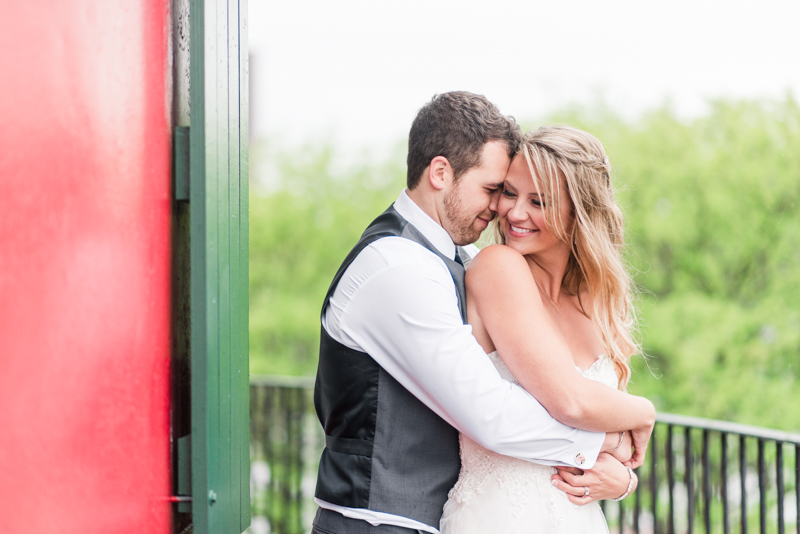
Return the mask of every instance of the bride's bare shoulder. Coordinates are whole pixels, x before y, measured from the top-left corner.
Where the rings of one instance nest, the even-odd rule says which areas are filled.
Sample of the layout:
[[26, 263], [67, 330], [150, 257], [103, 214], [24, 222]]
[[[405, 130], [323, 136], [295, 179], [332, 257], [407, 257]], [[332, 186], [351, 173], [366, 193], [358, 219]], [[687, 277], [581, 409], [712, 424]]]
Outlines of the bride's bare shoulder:
[[515, 250], [505, 245], [492, 245], [481, 250], [471, 262], [466, 272], [466, 288], [469, 295], [468, 304], [472, 303], [485, 312], [496, 313], [504, 313], [510, 309], [520, 313], [529, 310], [533, 311], [541, 309], [542, 303], [540, 293], [525, 257]]
[[526, 262], [523, 256], [515, 250], [505, 245], [499, 244], [484, 247], [472, 260], [467, 271], [482, 272], [486, 270], [509, 265], [513, 268], [513, 266], [518, 265], [526, 266]]
[[472, 260], [466, 273], [467, 284], [480, 281], [482, 285], [487, 282], [507, 280], [511, 277], [517, 280], [521, 277], [531, 278], [530, 270], [524, 257], [517, 251], [505, 245], [498, 244], [489, 246], [481, 250]]

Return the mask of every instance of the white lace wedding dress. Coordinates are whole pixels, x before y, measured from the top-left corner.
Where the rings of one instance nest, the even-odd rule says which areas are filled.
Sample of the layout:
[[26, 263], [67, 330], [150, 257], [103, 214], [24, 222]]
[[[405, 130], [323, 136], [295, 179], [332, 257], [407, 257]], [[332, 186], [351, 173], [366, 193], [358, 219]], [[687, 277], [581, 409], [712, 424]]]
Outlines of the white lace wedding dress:
[[[501, 455], [484, 448], [462, 434], [460, 440], [462, 466], [458, 481], [449, 493], [440, 524], [441, 534], [501, 534], [505, 533], [526, 534], [608, 534], [608, 527], [597, 501], [582, 506], [571, 503], [563, 492], [551, 485], [551, 475], [556, 472], [555, 468]], [[617, 384], [616, 372], [610, 359], [601, 356], [589, 369], [580, 372], [584, 377], [599, 381], [615, 388]], [[504, 379], [514, 383], [518, 383], [494, 351], [489, 356]]]

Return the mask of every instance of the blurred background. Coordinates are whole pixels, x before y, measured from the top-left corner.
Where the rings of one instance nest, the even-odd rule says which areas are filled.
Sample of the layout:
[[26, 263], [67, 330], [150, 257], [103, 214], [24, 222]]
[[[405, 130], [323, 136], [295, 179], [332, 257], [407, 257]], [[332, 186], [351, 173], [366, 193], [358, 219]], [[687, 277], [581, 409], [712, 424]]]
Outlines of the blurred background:
[[627, 220], [628, 259], [641, 289], [639, 304], [646, 359], [636, 358], [630, 391], [650, 397], [660, 410], [792, 430], [800, 429], [800, 388], [796, 387], [800, 360], [800, 254], [800, 111], [798, 107], [800, 34], [793, 26], [800, 17], [800, 3], [789, 1], [744, 2], [524, 1], [469, 2], [411, 0], [400, 3], [361, 0], [285, 2], [250, 0], [252, 178], [250, 296], [251, 374], [313, 375], [316, 367], [320, 304], [333, 274], [365, 226], [396, 198], [405, 181], [405, 137], [417, 110], [436, 93], [460, 89], [482, 93], [528, 128], [559, 122], [585, 128], [605, 143]]
[[[634, 358], [631, 392], [652, 398], [660, 412], [635, 495], [605, 508], [611, 532], [691, 532], [703, 522], [703, 531], [800, 532], [800, 269], [800, 68], [800, 3], [796, 0], [647, 2], [410, 0], [390, 3], [380, 0], [137, 0], [130, 2], [33, 0], [0, 3], [0, 241], [0, 341], [0, 473], [7, 489], [0, 492], [0, 534], [51, 530], [233, 534], [301, 534], [310, 530], [318, 459], [325, 442], [313, 405], [321, 301], [332, 276], [366, 225], [392, 202], [405, 184], [406, 135], [417, 110], [436, 93], [461, 89], [484, 94], [528, 129], [560, 122], [584, 128], [605, 143], [627, 226], [626, 258], [635, 277], [644, 356]], [[249, 226], [242, 224], [249, 205], [239, 201], [250, 177]], [[248, 335], [250, 352], [247, 378], [242, 339]], [[244, 263], [249, 234], [249, 278], [240, 276]], [[249, 322], [241, 320], [249, 300]]]
[[[406, 135], [417, 110], [436, 93], [461, 89], [483, 94], [527, 128], [562, 122], [590, 131], [605, 144], [627, 225], [627, 257], [640, 289], [638, 306], [645, 357], [634, 358], [630, 391], [652, 399], [660, 411], [792, 431], [800, 431], [800, 218], [797, 213], [800, 196], [800, 31], [800, 3], [788, 0], [639, 2], [622, 0], [549, 2], [512, 0], [489, 2], [440, 0], [392, 2], [358, 0], [285, 2], [250, 0], [251, 166], [250, 261], [251, 443], [265, 444], [252, 455], [253, 533], [306, 531], [314, 514], [313, 493], [321, 439], [309, 397], [317, 362], [320, 305], [334, 273], [367, 224], [395, 200], [405, 183]], [[782, 502], [778, 496], [757, 498], [758, 486], [747, 487], [749, 502]], [[622, 529], [621, 511], [605, 510], [611, 524]], [[787, 517], [797, 518], [794, 500], [787, 505]]]

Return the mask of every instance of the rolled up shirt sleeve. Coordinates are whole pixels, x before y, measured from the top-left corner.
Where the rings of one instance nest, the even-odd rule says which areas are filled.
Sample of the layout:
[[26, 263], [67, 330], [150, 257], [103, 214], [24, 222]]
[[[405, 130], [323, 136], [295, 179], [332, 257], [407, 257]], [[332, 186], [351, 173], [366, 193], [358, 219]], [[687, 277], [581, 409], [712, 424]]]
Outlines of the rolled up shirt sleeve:
[[452, 279], [442, 261], [431, 254], [430, 260], [392, 265], [388, 261], [382, 268], [373, 270], [368, 278], [360, 280], [358, 289], [349, 296], [345, 309], [339, 309], [337, 333], [371, 356], [401, 384], [447, 422], [486, 448], [502, 454], [542, 464], [574, 466], [587, 469], [593, 466], [606, 435], [572, 428], [557, 422], [534, 397], [522, 388], [503, 379], [472, 334], [472, 327], [462, 323]]

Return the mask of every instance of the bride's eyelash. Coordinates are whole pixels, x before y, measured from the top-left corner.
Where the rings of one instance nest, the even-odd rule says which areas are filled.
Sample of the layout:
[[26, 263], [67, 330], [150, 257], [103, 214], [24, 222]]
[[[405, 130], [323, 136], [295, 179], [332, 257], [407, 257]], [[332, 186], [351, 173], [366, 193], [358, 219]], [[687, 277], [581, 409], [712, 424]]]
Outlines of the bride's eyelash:
[[[545, 207], [545, 203], [541, 201], [536, 199], [531, 199], [531, 202], [534, 206], [539, 207]], [[508, 190], [504, 190], [503, 192], [502, 190], [502, 195], [506, 196], [508, 198], [515, 198], [516, 194]]]

